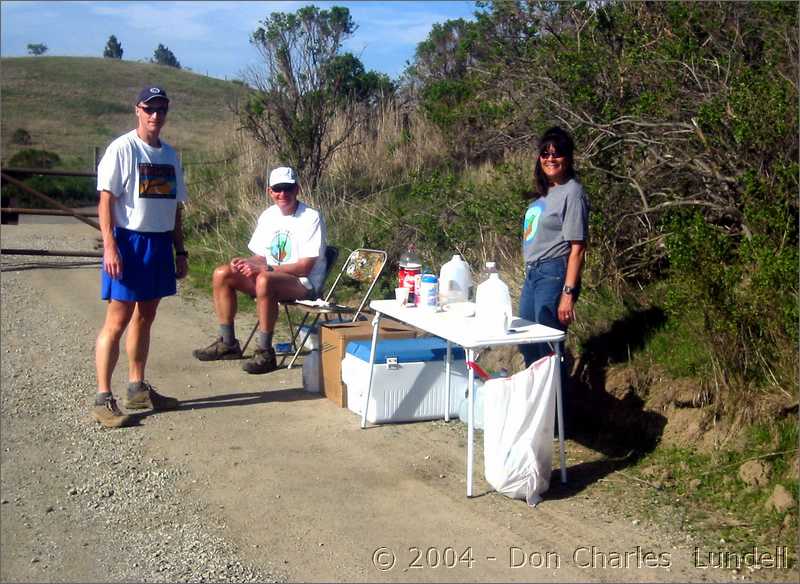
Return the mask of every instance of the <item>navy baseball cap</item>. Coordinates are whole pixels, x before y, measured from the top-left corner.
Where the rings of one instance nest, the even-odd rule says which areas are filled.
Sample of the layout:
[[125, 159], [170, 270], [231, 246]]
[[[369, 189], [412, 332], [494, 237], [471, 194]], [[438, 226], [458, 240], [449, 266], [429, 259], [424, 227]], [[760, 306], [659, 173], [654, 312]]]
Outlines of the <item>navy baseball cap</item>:
[[145, 103], [152, 99], [157, 98], [161, 98], [169, 102], [166, 91], [162, 87], [158, 86], [145, 86], [140, 92], [137, 99], [136, 104]]

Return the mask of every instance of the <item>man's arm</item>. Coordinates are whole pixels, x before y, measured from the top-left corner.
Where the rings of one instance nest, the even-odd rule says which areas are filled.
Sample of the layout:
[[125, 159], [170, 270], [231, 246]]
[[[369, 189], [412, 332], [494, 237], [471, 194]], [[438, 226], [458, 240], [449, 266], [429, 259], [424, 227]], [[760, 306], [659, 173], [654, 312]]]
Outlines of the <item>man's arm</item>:
[[98, 216], [100, 225], [103, 244], [103, 267], [110, 277], [117, 279], [121, 278], [123, 266], [113, 234], [114, 222], [112, 209], [113, 195], [110, 191], [102, 190], [100, 193], [100, 197], [98, 205]]
[[231, 267], [235, 270], [247, 276], [252, 276], [257, 275], [262, 272], [268, 272], [275, 271], [290, 274], [296, 277], [307, 277], [313, 268], [317, 258], [302, 258], [294, 263], [277, 265], [273, 266], [267, 264], [266, 257], [255, 255], [247, 259], [241, 258], [233, 258], [231, 261]]
[[318, 257], [307, 258], [307, 257], [299, 259], [296, 263], [277, 265], [279, 266], [270, 266], [273, 270], [293, 275], [299, 278], [302, 277], [307, 277], [311, 272]]

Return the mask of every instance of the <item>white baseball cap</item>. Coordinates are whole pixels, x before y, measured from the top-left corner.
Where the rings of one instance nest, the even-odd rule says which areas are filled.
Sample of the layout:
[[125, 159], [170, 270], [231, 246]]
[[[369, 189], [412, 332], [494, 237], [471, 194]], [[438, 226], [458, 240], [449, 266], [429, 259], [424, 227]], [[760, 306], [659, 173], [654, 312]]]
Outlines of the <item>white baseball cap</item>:
[[271, 171], [269, 178], [269, 187], [272, 187], [278, 184], [297, 184], [297, 177], [295, 171], [289, 167], [278, 167]]

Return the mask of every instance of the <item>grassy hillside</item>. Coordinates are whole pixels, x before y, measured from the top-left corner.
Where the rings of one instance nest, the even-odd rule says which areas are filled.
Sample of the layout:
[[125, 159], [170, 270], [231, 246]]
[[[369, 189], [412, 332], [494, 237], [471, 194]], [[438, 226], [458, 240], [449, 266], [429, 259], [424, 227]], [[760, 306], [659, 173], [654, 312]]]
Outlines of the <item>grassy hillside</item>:
[[135, 126], [134, 101], [140, 89], [147, 84], [159, 84], [166, 88], [171, 100], [171, 109], [163, 137], [181, 151], [185, 161], [193, 159], [208, 150], [221, 133], [228, 133], [233, 124], [234, 117], [228, 106], [244, 88], [240, 85], [173, 68], [153, 64], [89, 57], [22, 57], [0, 59], [0, 135], [2, 139], [2, 160], [6, 161], [23, 146], [12, 144], [12, 134], [20, 127], [31, 135], [32, 143], [29, 147], [54, 151], [62, 158], [64, 168], [85, 169], [92, 167], [94, 146], [105, 148], [114, 137]]

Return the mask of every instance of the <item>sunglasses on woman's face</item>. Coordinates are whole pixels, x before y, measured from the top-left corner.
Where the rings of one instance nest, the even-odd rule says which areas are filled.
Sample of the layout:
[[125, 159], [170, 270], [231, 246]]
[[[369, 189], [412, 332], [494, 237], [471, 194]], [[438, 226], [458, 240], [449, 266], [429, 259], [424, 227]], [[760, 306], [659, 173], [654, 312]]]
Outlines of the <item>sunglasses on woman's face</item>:
[[546, 159], [550, 158], [554, 159], [563, 158], [564, 156], [555, 152], [551, 151], [546, 151], [548, 152], [541, 152], [539, 155], [541, 159]]

